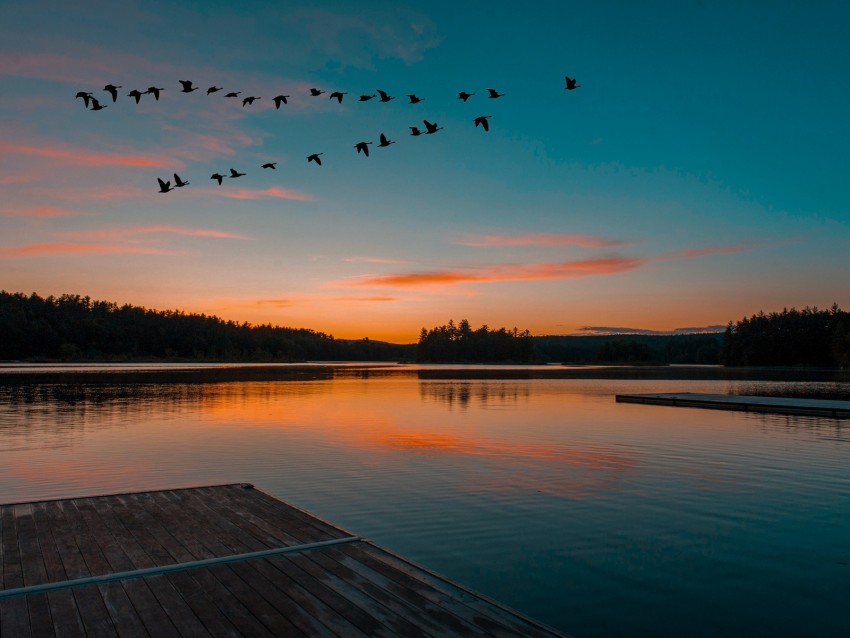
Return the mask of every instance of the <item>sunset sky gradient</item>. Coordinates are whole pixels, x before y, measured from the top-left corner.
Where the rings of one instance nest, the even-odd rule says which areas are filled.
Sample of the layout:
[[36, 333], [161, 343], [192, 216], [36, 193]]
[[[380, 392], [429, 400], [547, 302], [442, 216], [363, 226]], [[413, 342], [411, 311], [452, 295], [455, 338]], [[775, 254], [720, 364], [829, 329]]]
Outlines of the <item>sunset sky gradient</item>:
[[[360, 2], [34, 2], [0, 2], [0, 194], [0, 289], [43, 295], [70, 293], [154, 308], [208, 313], [234, 320], [313, 328], [339, 337], [414, 342], [420, 329], [466, 317], [471, 324], [528, 328], [534, 334], [565, 334], [613, 327], [662, 331], [724, 324], [755, 312], [810, 305], [850, 307], [850, 124], [847, 117], [850, 4], [842, 2], [557, 2]], [[191, 185], [160, 195], [155, 178], [171, 179], [175, 171]], [[445, 127], [434, 135], [411, 137], [408, 129], [425, 119]], [[108, 109], [90, 112], [74, 94], [90, 90]], [[355, 100], [379, 87], [397, 98], [387, 104]], [[247, 175], [219, 186], [208, 176], [234, 167]], [[146, 94], [137, 106], [127, 92], [164, 86], [159, 102]], [[115, 104], [102, 89], [107, 82], [122, 86]], [[579, 78], [580, 90], [564, 91], [564, 74]], [[489, 133], [472, 125], [479, 115], [491, 115]], [[353, 150], [359, 141], [373, 141], [368, 159]], [[180, 93], [183, 79], [193, 80], [202, 90]], [[292, 97], [276, 111], [271, 98], [282, 93]], [[348, 91], [341, 105], [327, 98], [333, 90]], [[476, 93], [466, 104], [455, 97], [460, 89]], [[311, 153], [322, 153], [322, 167], [305, 161]], [[397, 143], [377, 148], [381, 131]], [[486, 99], [487, 86], [504, 93], [498, 100]], [[249, 94], [262, 97], [249, 107], [240, 102]], [[310, 86], [328, 91], [319, 98], [309, 97]], [[408, 92], [425, 101], [407, 105]], [[212, 84], [226, 90], [206, 96]], [[278, 170], [259, 168], [273, 160]]]

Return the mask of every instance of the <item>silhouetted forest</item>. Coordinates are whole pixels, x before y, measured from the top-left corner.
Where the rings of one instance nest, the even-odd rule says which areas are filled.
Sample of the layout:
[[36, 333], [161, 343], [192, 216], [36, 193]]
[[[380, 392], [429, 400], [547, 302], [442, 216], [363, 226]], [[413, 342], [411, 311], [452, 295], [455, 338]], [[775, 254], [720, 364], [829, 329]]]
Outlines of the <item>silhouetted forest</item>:
[[828, 310], [807, 307], [802, 310], [791, 309], [767, 314], [763, 312], [730, 324], [725, 331], [722, 361], [727, 366], [850, 366], [850, 315], [835, 304]]
[[0, 360], [120, 361], [168, 360], [181, 361], [270, 362], [289, 362], [310, 360], [347, 361], [412, 359], [416, 347], [369, 340], [342, 340], [312, 330], [225, 321], [217, 317], [169, 310], [159, 311], [128, 305], [119, 306], [113, 302], [91, 300], [88, 296], [70, 295], [42, 298], [34, 294], [0, 292]]
[[525, 363], [533, 361], [535, 357], [533, 340], [528, 330], [520, 331], [515, 327], [510, 331], [504, 328], [492, 329], [484, 325], [474, 331], [467, 320], [463, 319], [456, 326], [452, 319], [446, 325], [438, 326], [429, 331], [422, 327], [416, 352], [417, 361], [422, 362], [493, 363], [521, 362]]

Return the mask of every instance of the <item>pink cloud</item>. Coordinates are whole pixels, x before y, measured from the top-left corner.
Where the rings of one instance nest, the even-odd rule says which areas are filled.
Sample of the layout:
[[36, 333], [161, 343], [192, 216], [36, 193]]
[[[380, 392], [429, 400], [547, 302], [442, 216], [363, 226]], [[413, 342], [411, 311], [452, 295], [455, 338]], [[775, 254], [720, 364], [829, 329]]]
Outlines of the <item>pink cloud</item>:
[[58, 243], [46, 243], [44, 244], [32, 244], [15, 248], [0, 249], [0, 257], [10, 257], [65, 253], [120, 253], [162, 255], [177, 255], [186, 254], [183, 252], [166, 250], [150, 247], [114, 244], [80, 244]]
[[36, 218], [53, 218], [88, 215], [91, 213], [85, 213], [69, 209], [51, 206], [32, 206], [28, 207], [24, 206], [19, 208], [9, 208], [0, 210], [0, 215], [11, 216], [16, 216]]
[[584, 248], [612, 248], [632, 245], [637, 242], [608, 238], [600, 236], [581, 234], [547, 233], [535, 233], [531, 234], [507, 235], [480, 235], [474, 234], [462, 235], [455, 243], [461, 245], [475, 247], [543, 246], [574, 246]]
[[143, 235], [160, 234], [174, 234], [184, 236], [217, 238], [222, 239], [230, 239], [247, 240], [251, 237], [225, 231], [162, 225], [148, 226], [99, 229], [82, 231], [71, 231], [59, 234], [68, 238], [79, 238], [91, 240], [119, 239]]
[[21, 144], [0, 139], [0, 153], [11, 155], [28, 155], [53, 160], [59, 163], [88, 166], [122, 166], [146, 168], [151, 167], [177, 166], [181, 168], [185, 165], [177, 159], [157, 155], [109, 153], [98, 152], [81, 147]]
[[301, 192], [297, 190], [278, 187], [274, 186], [266, 189], [258, 190], [242, 189], [232, 190], [228, 189], [214, 190], [216, 194], [235, 199], [246, 200], [273, 198], [300, 201], [311, 201], [315, 198], [310, 194]]

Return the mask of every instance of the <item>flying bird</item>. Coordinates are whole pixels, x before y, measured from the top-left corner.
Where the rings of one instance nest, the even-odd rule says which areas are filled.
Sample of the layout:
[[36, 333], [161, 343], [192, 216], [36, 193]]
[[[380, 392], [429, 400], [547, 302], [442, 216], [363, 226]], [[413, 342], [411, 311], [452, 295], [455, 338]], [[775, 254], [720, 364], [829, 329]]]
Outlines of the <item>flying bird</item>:
[[332, 92], [329, 96], [329, 99], [333, 99], [336, 98], [341, 105], [341, 103], [344, 95], [349, 94], [346, 92], [334, 91], [336, 92]]
[[268, 162], [270, 163], [266, 163], [261, 166], [264, 169], [271, 169], [276, 170], [276, 163], [278, 162]]
[[566, 83], [565, 90], [573, 90], [580, 87], [577, 83], [577, 79], [568, 77], [570, 76], [565, 76], [565, 81]]
[[489, 88], [485, 90], [487, 90], [489, 94], [488, 98], [493, 99], [498, 98], [504, 95], [504, 93], [498, 93], [494, 88]]
[[376, 89], [376, 90], [380, 97], [380, 101], [383, 102], [389, 102], [390, 100], [394, 99], [394, 96], [389, 96], [386, 92], [379, 89]]
[[135, 99], [135, 103], [138, 104], [143, 93], [138, 90], [134, 89], [127, 94], [129, 97], [133, 97]]
[[164, 181], [160, 178], [156, 178], [159, 184], [160, 189], [159, 193], [166, 193], [174, 189], [170, 185], [170, 181]]
[[424, 100], [421, 98], [414, 94], [406, 94], [409, 99], [409, 104], [415, 104], [420, 102]]
[[177, 175], [179, 174], [174, 173], [175, 187], [182, 187], [188, 185], [189, 183], [188, 181], [184, 181]]
[[222, 185], [222, 180], [223, 180], [225, 176], [221, 174], [217, 173], [215, 173], [211, 175], [210, 179], [216, 179], [218, 182], [219, 186]]
[[242, 102], [243, 108], [247, 105], [252, 105], [255, 100], [262, 99], [259, 97], [250, 96], [243, 99]]
[[359, 97], [359, 101], [364, 102], [368, 101], [377, 96], [376, 94], [373, 94], [369, 95], [360, 95]]
[[112, 97], [113, 103], [117, 101], [117, 89], [122, 88], [120, 85], [118, 86], [110, 84], [107, 84], [103, 90], [109, 92]]
[[209, 87], [206, 92], [207, 95], [217, 92], [223, 89], [223, 87], [218, 87], [214, 85], [214, 86]]
[[482, 126], [485, 131], [489, 131], [489, 125], [487, 119], [493, 116], [489, 115], [485, 116], [477, 116], [474, 120], [475, 127]]
[[89, 92], [80, 91], [76, 93], [75, 99], [79, 98], [83, 98], [84, 102], [85, 108], [89, 108], [90, 100], [93, 96], [93, 94]]
[[241, 94], [241, 90], [240, 92], [231, 92], [226, 94], [225, 97], [228, 98], [233, 98], [237, 97]]
[[467, 101], [469, 97], [470, 97], [476, 94], [474, 93], [468, 93], [464, 91], [460, 91], [458, 94], [458, 99], [460, 99], [465, 102]]
[[368, 145], [373, 142], [360, 142], [355, 145], [355, 147], [358, 153], [363, 153], [367, 158], [369, 154]]
[[387, 138], [384, 133], [380, 133], [380, 140], [379, 147], [386, 147], [395, 142]]
[[92, 105], [90, 110], [97, 111], [97, 110], [101, 110], [108, 107], [106, 106], [108, 105], [101, 105], [99, 101], [95, 98], [91, 96], [90, 101]]
[[160, 91], [166, 90], [163, 88], [158, 88], [154, 86], [150, 86], [145, 92], [145, 93], [153, 95], [158, 102], [160, 95]]
[[232, 178], [237, 178], [245, 175], [245, 173], [241, 173], [232, 168], [231, 167], [229, 177]]
[[184, 80], [178, 80], [182, 86], [181, 92], [189, 93], [193, 91], [198, 90], [199, 87], [194, 87], [192, 81]]
[[309, 155], [307, 158], [308, 163], [312, 161], [316, 163], [317, 165], [321, 166], [322, 162], [319, 156], [323, 154], [324, 153], [316, 153]]
[[325, 93], [326, 93], [326, 91], [318, 89], [319, 88], [311, 88], [310, 91], [311, 96], [319, 96]]
[[280, 108], [281, 103], [285, 104], [289, 103], [287, 101], [288, 95], [279, 95], [273, 98], [273, 99], [276, 109]]
[[411, 134], [410, 135], [414, 136], [418, 136], [423, 134], [421, 130], [417, 127], [412, 126], [408, 128], [412, 129], [411, 130]]
[[432, 123], [426, 120], [423, 120], [426, 130], [425, 134], [433, 134], [440, 130], [444, 128], [439, 126], [435, 123]]

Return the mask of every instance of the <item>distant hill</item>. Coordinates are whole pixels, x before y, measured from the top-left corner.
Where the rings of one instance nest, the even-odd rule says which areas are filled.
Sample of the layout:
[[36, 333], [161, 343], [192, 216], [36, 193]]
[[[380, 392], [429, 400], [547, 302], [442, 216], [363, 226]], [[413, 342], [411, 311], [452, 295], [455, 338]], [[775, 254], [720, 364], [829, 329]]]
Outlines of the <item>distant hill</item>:
[[555, 362], [585, 364], [596, 363], [646, 363], [669, 364], [719, 364], [723, 343], [723, 332], [699, 334], [663, 335], [628, 334], [618, 335], [592, 335], [539, 336], [532, 338], [537, 356], [546, 362]]

